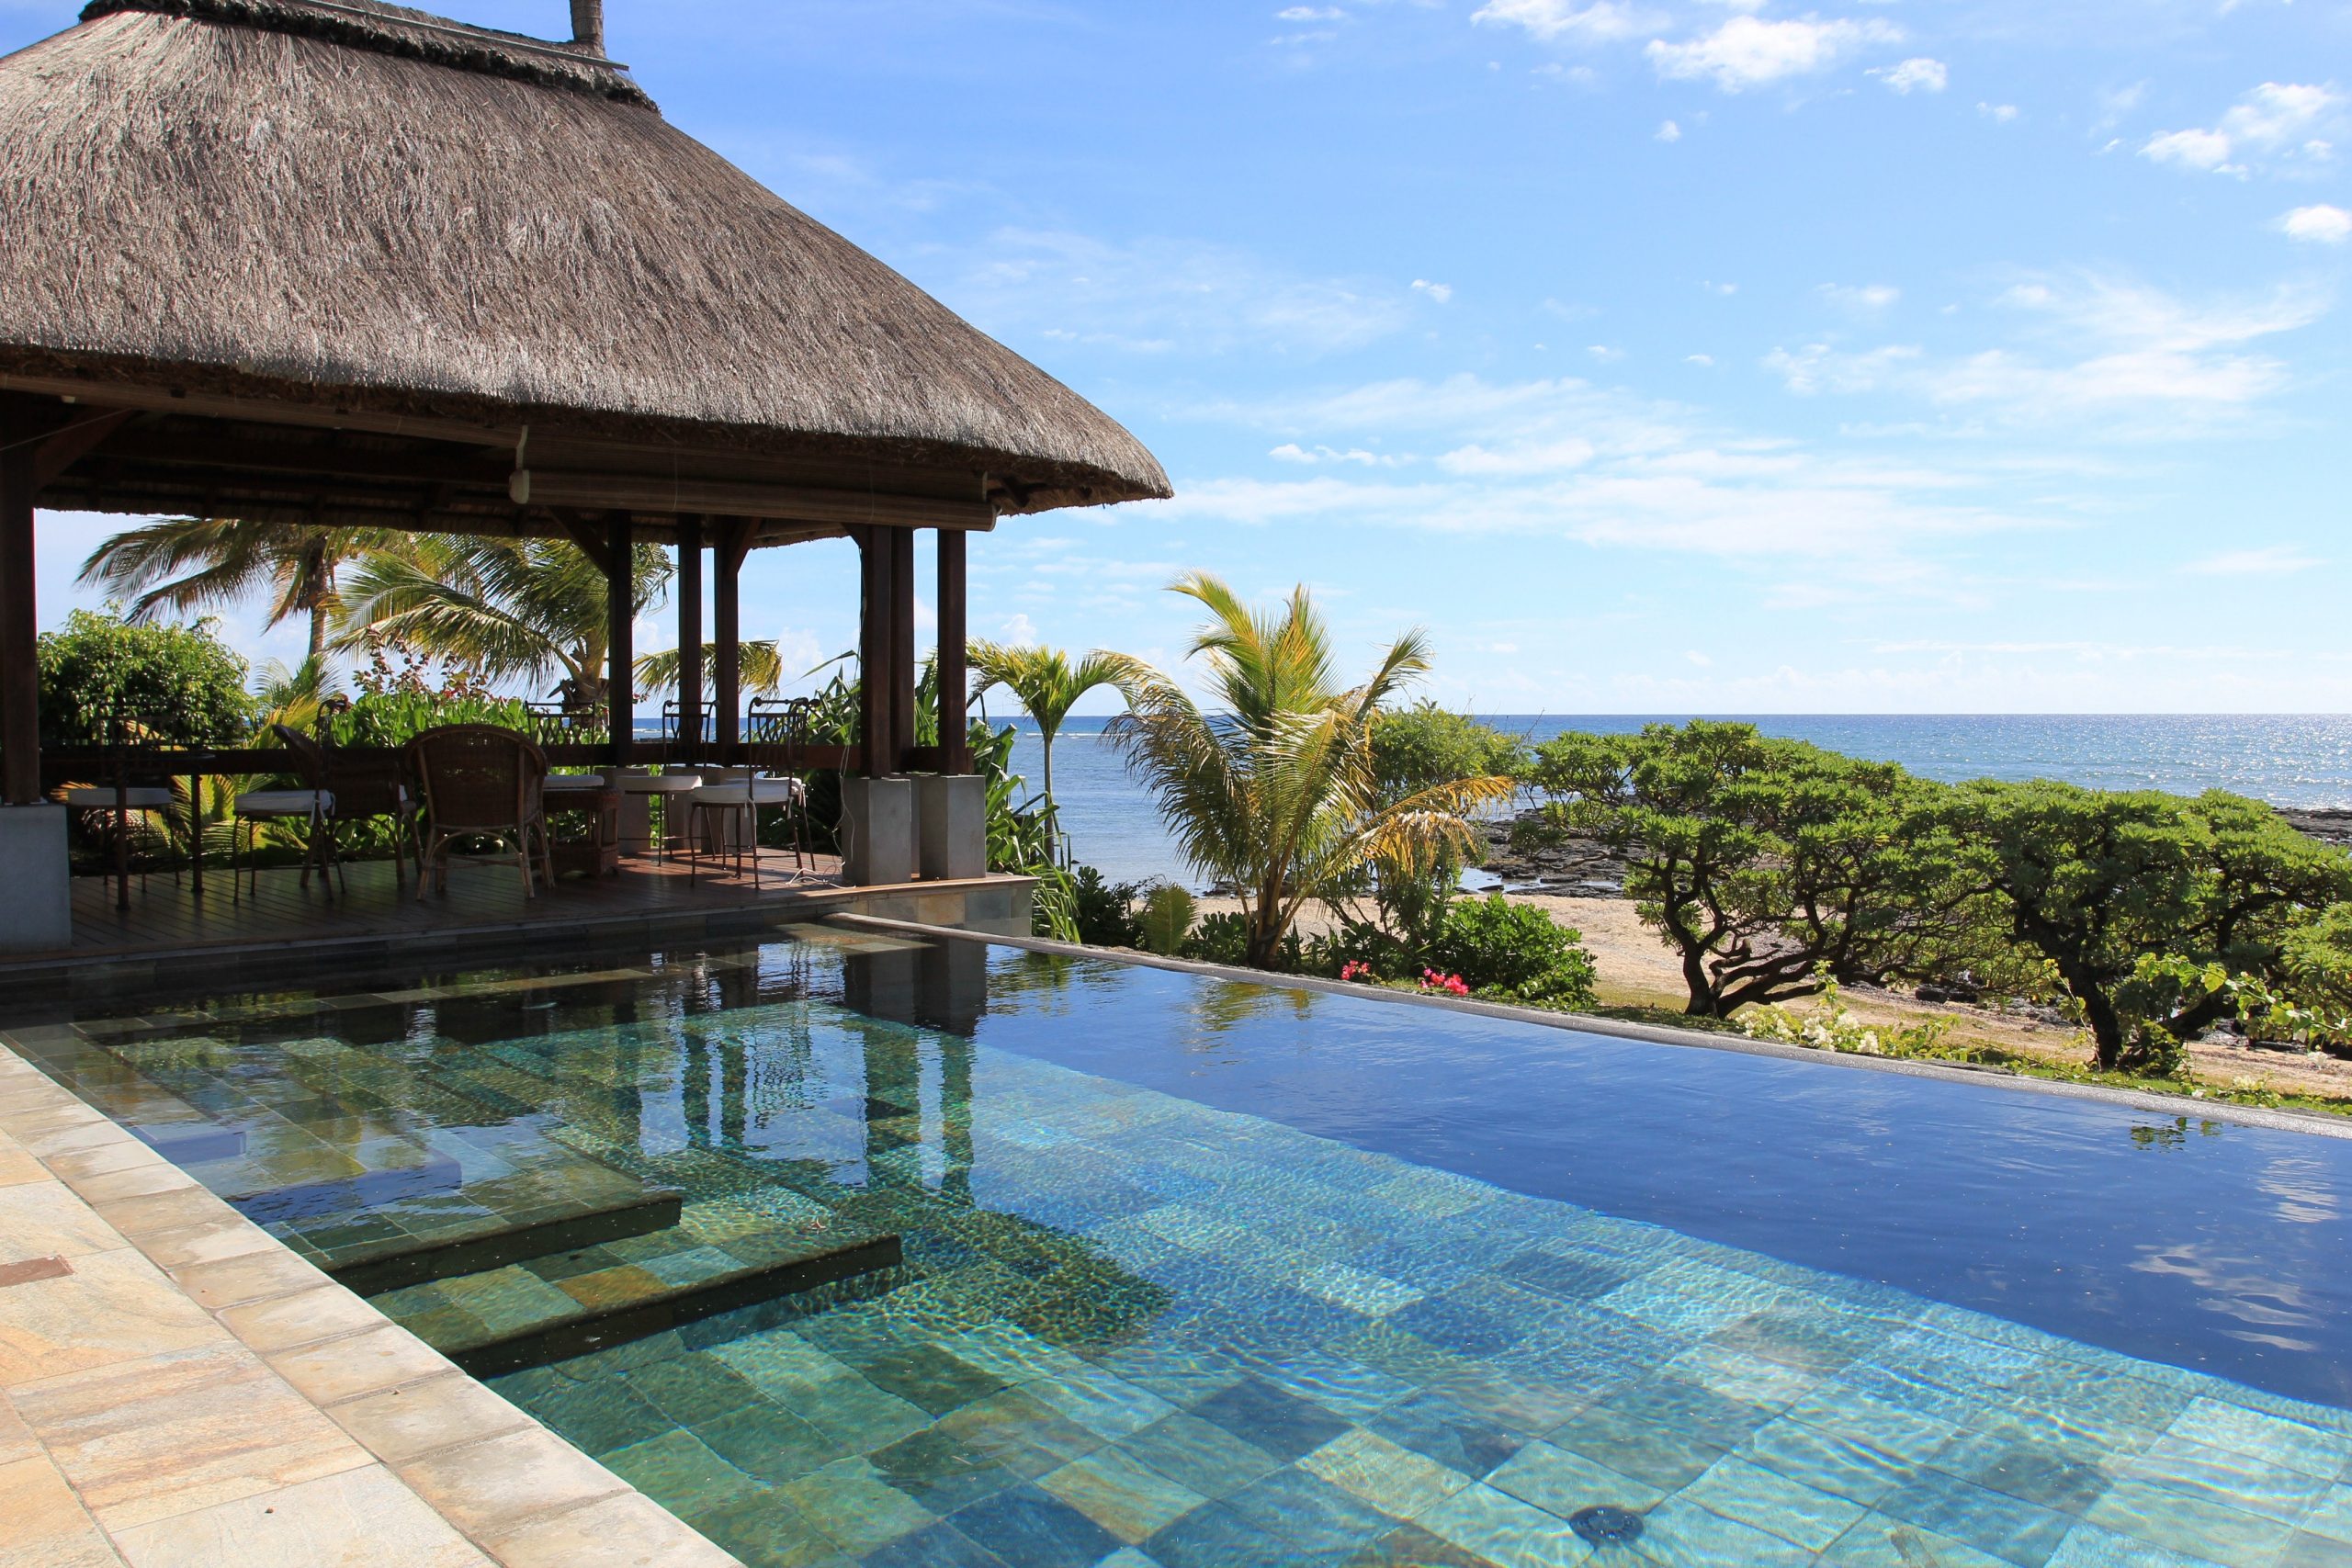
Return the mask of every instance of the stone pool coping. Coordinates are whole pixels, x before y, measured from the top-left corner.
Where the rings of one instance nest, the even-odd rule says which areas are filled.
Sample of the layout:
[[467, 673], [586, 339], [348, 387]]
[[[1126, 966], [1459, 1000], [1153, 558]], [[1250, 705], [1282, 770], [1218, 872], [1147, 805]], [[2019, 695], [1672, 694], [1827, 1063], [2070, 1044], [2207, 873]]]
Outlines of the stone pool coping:
[[726, 1568], [738, 1561], [302, 1259], [160, 1156], [17, 1055], [0, 1035], [0, 1560], [87, 1568], [297, 1563], [375, 1568], [545, 1568], [587, 1562], [639, 1568]]
[[1313, 976], [1289, 976], [1126, 950], [1087, 946], [1033, 937], [1013, 937], [841, 911], [825, 917], [825, 923], [934, 939], [976, 942], [1051, 954], [1109, 961], [1273, 988], [1313, 991], [1395, 1005], [1477, 1015], [1563, 1031], [1951, 1082], [2062, 1099], [2094, 1100], [2164, 1115], [2352, 1140], [2352, 1118], [2258, 1107], [2030, 1077], [1999, 1068], [1812, 1049], [1739, 1036], [1472, 999], [1424, 995]]

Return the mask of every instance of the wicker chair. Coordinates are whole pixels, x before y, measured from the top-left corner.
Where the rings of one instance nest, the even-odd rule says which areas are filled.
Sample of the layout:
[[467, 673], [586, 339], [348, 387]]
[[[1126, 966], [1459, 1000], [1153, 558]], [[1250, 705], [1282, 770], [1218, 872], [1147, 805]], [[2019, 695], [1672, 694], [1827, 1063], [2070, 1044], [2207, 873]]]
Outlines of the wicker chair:
[[399, 761], [356, 761], [337, 755], [328, 741], [288, 726], [276, 725], [271, 728], [294, 758], [309, 787], [322, 794], [331, 802], [327, 816], [330, 854], [342, 882], [341, 843], [333, 838], [333, 824], [390, 818], [393, 825], [393, 858], [397, 884], [405, 880], [406, 856], [416, 860], [420, 879], [424, 871], [417, 797]]
[[[420, 865], [419, 899], [431, 888], [447, 892], [448, 846], [458, 838], [494, 838], [513, 846], [527, 897], [536, 896], [533, 856], [536, 852], [538, 872], [552, 884], [553, 867], [542, 795], [548, 765], [539, 746], [517, 732], [488, 725], [454, 725], [424, 730], [411, 740], [406, 750], [411, 770], [421, 784], [427, 823]], [[431, 879], [423, 874], [427, 865], [435, 870]]]

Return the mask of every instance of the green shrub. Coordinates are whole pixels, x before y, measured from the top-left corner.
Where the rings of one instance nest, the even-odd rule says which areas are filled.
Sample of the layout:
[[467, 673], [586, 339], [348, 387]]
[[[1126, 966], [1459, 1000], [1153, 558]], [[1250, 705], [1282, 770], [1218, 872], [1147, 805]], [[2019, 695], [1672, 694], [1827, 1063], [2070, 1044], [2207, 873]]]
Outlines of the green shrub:
[[245, 690], [248, 664], [217, 639], [208, 620], [187, 626], [130, 625], [113, 615], [76, 610], [62, 630], [41, 636], [38, 644], [40, 738], [44, 747], [71, 747], [108, 741], [117, 715], [149, 721], [147, 741], [188, 746], [231, 745], [243, 739], [254, 705]]
[[1249, 927], [1242, 916], [1234, 912], [1220, 912], [1204, 917], [1194, 929], [1184, 951], [1184, 956], [1204, 962], [1237, 966], [1246, 964], [1249, 947]]
[[1098, 869], [1088, 864], [1076, 867], [1071, 891], [1079, 941], [1089, 946], [1134, 948], [1141, 945], [1142, 927], [1132, 908], [1140, 887], [1136, 884], [1107, 882]]
[[334, 745], [351, 748], [400, 748], [426, 729], [450, 725], [469, 724], [491, 725], [528, 733], [531, 728], [528, 711], [521, 700], [399, 689], [362, 695], [353, 701], [347, 710], [325, 721]]
[[1484, 898], [1458, 900], [1449, 908], [1436, 938], [1425, 946], [1423, 956], [1430, 968], [1461, 976], [1477, 994], [1570, 1010], [1594, 1006], [1595, 966], [1577, 931], [1558, 925], [1544, 909], [1492, 894]]
[[1140, 945], [1149, 952], [1164, 955], [1181, 954], [1190, 935], [1196, 912], [1196, 902], [1190, 890], [1170, 882], [1153, 886], [1146, 898], [1139, 922]]

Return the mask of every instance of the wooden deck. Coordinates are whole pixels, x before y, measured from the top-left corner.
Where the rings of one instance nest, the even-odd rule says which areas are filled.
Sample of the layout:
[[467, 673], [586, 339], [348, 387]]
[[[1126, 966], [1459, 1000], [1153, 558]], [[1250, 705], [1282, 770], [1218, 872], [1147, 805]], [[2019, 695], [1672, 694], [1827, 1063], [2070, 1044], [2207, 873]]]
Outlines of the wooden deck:
[[234, 894], [224, 870], [215, 867], [201, 890], [164, 871], [131, 880], [130, 909], [117, 909], [112, 880], [80, 876], [74, 883], [74, 941], [71, 951], [14, 957], [0, 964], [0, 972], [115, 960], [365, 943], [398, 945], [471, 935], [524, 938], [543, 930], [552, 941], [598, 930], [687, 922], [696, 916], [789, 917], [883, 891], [842, 889], [836, 859], [818, 856], [805, 874], [795, 876], [791, 855], [770, 853], [756, 891], [749, 873], [737, 876], [714, 860], [691, 875], [686, 861], [628, 857], [616, 877], [567, 877], [527, 900], [513, 863], [452, 861], [447, 893], [417, 897], [413, 876], [401, 885], [390, 862], [358, 863], [343, 868], [348, 885], [328, 889], [316, 874], [306, 887], [297, 869], [266, 870]]

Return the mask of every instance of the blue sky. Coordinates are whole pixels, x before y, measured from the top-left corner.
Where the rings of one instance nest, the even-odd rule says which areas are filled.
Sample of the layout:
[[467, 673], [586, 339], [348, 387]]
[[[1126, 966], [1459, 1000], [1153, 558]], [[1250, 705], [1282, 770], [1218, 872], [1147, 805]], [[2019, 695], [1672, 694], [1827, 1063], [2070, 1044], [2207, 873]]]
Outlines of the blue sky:
[[[1358, 663], [1397, 629], [1426, 626], [1439, 651], [1431, 694], [1487, 712], [2352, 710], [2346, 288], [2352, 240], [2352, 6], [2307, 0], [2055, 0], [1790, 6], [1713, 0], [610, 0], [610, 43], [677, 123], [1102, 404], [1163, 457], [1176, 502], [1009, 521], [973, 550], [976, 631], [1178, 658], [1193, 617], [1161, 586], [1181, 569], [1207, 568], [1258, 596], [1311, 584]], [[763, 553], [746, 574], [747, 627], [813, 660], [852, 642], [854, 579], [845, 545]], [[62, 613], [74, 564], [106, 525], [60, 517], [45, 523], [44, 616]], [[560, 0], [470, 0], [462, 17], [549, 35], [568, 30]], [[69, 5], [0, 0], [0, 45], [19, 46], [71, 20]], [[292, 648], [241, 616], [230, 635], [263, 655]]]

